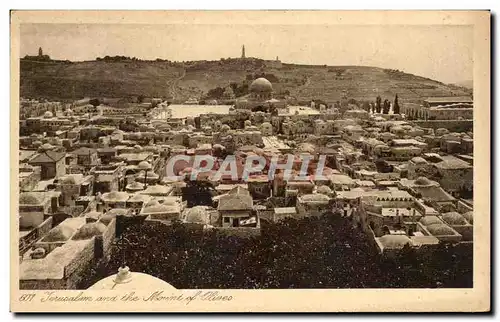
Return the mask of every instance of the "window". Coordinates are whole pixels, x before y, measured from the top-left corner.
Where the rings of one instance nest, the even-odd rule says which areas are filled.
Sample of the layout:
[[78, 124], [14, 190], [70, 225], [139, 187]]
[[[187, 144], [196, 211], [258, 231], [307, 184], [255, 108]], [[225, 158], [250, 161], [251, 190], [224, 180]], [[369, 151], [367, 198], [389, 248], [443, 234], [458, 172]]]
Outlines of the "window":
[[228, 217], [224, 217], [224, 223], [229, 223], [230, 222], [230, 218]]

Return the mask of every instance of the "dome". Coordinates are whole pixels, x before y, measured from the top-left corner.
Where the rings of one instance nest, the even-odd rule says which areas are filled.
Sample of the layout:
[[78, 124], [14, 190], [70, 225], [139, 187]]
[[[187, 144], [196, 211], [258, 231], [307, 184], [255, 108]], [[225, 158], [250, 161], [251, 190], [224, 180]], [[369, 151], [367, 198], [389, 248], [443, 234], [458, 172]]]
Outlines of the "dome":
[[424, 177], [420, 177], [415, 180], [414, 184], [421, 186], [427, 186], [432, 184], [432, 183], [428, 178]]
[[61, 183], [62, 184], [66, 184], [70, 185], [68, 184], [74, 185], [76, 183], [75, 180], [73, 176], [66, 176], [62, 178]]
[[384, 248], [388, 248], [392, 249], [403, 248], [406, 244], [411, 244], [411, 240], [405, 235], [383, 235], [385, 236], [379, 238], [379, 242], [383, 245]]
[[412, 162], [416, 164], [423, 164], [427, 163], [427, 161], [421, 157], [415, 157], [411, 159]]
[[250, 92], [264, 93], [268, 93], [273, 91], [272, 84], [267, 79], [263, 78], [258, 78], [252, 82], [249, 88]]
[[230, 130], [231, 129], [229, 125], [225, 124], [223, 126], [222, 124], [221, 131], [222, 132], [226, 132]]
[[310, 194], [304, 195], [301, 197], [302, 201], [311, 202], [327, 202], [331, 199], [329, 197], [325, 195], [320, 193], [315, 193], [317, 194]]
[[147, 274], [136, 272], [131, 272], [127, 266], [123, 268], [119, 268], [118, 273], [107, 277], [97, 282], [88, 289], [91, 290], [154, 290], [159, 289], [168, 291], [169, 290], [175, 290], [175, 287], [168, 283], [158, 278]]
[[442, 222], [438, 217], [434, 216], [424, 216], [426, 217], [422, 217], [419, 222], [425, 226], [427, 226], [435, 224], [442, 224]]
[[329, 195], [333, 192], [332, 191], [328, 186], [324, 185], [321, 186], [317, 188], [317, 192], [320, 194]]
[[445, 224], [433, 224], [428, 226], [427, 227], [428, 231], [433, 235], [435, 236], [450, 235], [454, 235], [455, 233], [455, 231], [450, 227]]
[[38, 247], [40, 248], [36, 248], [31, 254], [31, 258], [34, 259], [39, 259], [44, 258], [46, 254], [46, 250], [44, 248]]
[[51, 118], [53, 117], [53, 113], [50, 111], [46, 111], [44, 114], [44, 118]]
[[460, 214], [456, 212], [449, 212], [442, 215], [442, 218], [447, 224], [452, 225], [467, 225], [467, 222], [465, 218]]
[[39, 150], [43, 151], [47, 151], [53, 149], [53, 146], [51, 144], [47, 143], [43, 144], [42, 146], [40, 146]]
[[99, 221], [105, 225], [107, 226], [107, 225], [117, 216], [109, 213], [107, 213], [102, 215]]
[[95, 221], [99, 220], [99, 219], [103, 214], [103, 213], [95, 211], [92, 211], [85, 214], [85, 216], [86, 218], [95, 220]]
[[103, 234], [107, 226], [100, 222], [95, 222], [93, 223], [88, 223], [82, 226], [78, 231], [73, 237], [72, 240], [84, 240], [89, 239], [95, 236], [98, 236]]
[[461, 215], [471, 224], [473, 224], [473, 211], [469, 211], [463, 214]]
[[41, 201], [34, 195], [30, 193], [24, 193], [20, 195], [19, 200], [19, 204], [22, 205], [37, 205], [41, 203]]
[[150, 170], [152, 167], [150, 163], [146, 161], [142, 161], [138, 164], [137, 168], [141, 170]]
[[301, 143], [298, 148], [297, 151], [300, 152], [314, 153], [315, 151], [315, 146], [313, 144], [309, 143]]
[[119, 200], [120, 201], [128, 199], [129, 196], [128, 193], [121, 191], [123, 192], [115, 191], [111, 191], [113, 192], [104, 193], [101, 198], [105, 200], [111, 201], [115, 201]]
[[[146, 179], [150, 179], [154, 180], [159, 179], [159, 175], [158, 175], [152, 171], [148, 171], [146, 175]], [[138, 182], [142, 182], [144, 181], [145, 173], [144, 171], [140, 171], [140, 172], [136, 174], [136, 180], [140, 181]]]
[[59, 225], [51, 230], [42, 240], [44, 242], [54, 242], [67, 241], [73, 234], [75, 230], [75, 229], [69, 226], [65, 225]]
[[131, 190], [136, 191], [143, 190], [144, 188], [144, 184], [134, 181], [126, 186], [126, 190]]
[[195, 207], [188, 209], [184, 217], [184, 222], [189, 223], [205, 224], [209, 224], [209, 215], [207, 211], [205, 206], [195, 206]]

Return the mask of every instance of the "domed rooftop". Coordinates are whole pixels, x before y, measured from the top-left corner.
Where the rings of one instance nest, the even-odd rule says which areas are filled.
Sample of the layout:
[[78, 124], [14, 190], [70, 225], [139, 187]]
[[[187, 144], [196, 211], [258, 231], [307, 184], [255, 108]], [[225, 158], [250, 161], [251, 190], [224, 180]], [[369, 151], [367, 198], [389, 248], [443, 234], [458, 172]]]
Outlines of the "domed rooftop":
[[421, 186], [427, 186], [432, 184], [432, 183], [428, 178], [424, 177], [420, 177], [415, 180], [414, 184]]
[[44, 114], [44, 118], [51, 118], [53, 117], [53, 113], [50, 111], [46, 111]]
[[67, 241], [72, 236], [75, 231], [75, 229], [69, 226], [63, 225], [59, 225], [51, 230], [42, 240], [44, 242], [52, 242]]
[[105, 213], [107, 214], [103, 214], [99, 220], [99, 222], [100, 222], [107, 226], [115, 217], [116, 219], [116, 215], [115, 215], [109, 213]]
[[103, 213], [95, 211], [92, 211], [85, 214], [86, 219], [87, 218], [92, 219], [96, 221], [100, 219], [99, 218], [103, 215]]
[[320, 194], [329, 195], [332, 193], [332, 189], [325, 185], [322, 185], [317, 188], [317, 192]]
[[184, 216], [184, 222], [189, 223], [205, 224], [209, 224], [209, 215], [207, 211], [205, 206], [195, 206], [195, 207], [188, 209], [187, 210]]
[[38, 197], [30, 193], [22, 193], [19, 198], [19, 204], [22, 205], [37, 205], [41, 203], [41, 202]]
[[425, 158], [420, 157], [415, 157], [411, 159], [412, 162], [416, 164], [424, 164], [428, 162], [424, 159]]
[[125, 192], [121, 191], [111, 191], [113, 192], [104, 193], [101, 198], [104, 200], [111, 201], [125, 201], [129, 198], [129, 194]]
[[150, 163], [146, 161], [141, 161], [137, 166], [138, 169], [143, 170], [150, 170], [152, 167]]
[[455, 233], [455, 231], [450, 227], [445, 224], [433, 224], [428, 226], [427, 227], [428, 230], [432, 235], [437, 236], [450, 235], [454, 235]]
[[51, 144], [47, 143], [43, 144], [42, 146], [40, 146], [39, 150], [42, 151], [46, 151], [50, 150], [54, 148]]
[[424, 216], [426, 217], [422, 217], [419, 222], [425, 226], [427, 226], [435, 224], [442, 224], [442, 222], [438, 217], [434, 216]]
[[320, 193], [315, 193], [317, 194], [307, 194], [302, 196], [301, 198], [303, 201], [310, 202], [327, 202], [331, 199], [329, 197], [325, 195]]
[[143, 190], [144, 188], [144, 184], [134, 181], [126, 186], [126, 190], [130, 190], [135, 191]]
[[130, 272], [129, 267], [119, 268], [118, 273], [107, 277], [97, 282], [88, 289], [91, 290], [149, 290], [153, 289], [154, 290], [159, 289], [168, 291], [176, 289], [172, 285], [158, 278], [144, 273], [134, 272]]
[[61, 184], [66, 184], [70, 185], [69, 184], [73, 185], [77, 182], [75, 182], [75, 178], [72, 176], [66, 176], [61, 179]]
[[471, 224], [473, 224], [473, 211], [469, 211], [463, 214], [461, 215]]
[[107, 226], [100, 222], [94, 222], [92, 223], [88, 223], [82, 226], [78, 231], [73, 237], [72, 240], [84, 240], [89, 239], [95, 236], [98, 236], [103, 234]]
[[442, 215], [442, 219], [448, 224], [451, 225], [466, 225], [468, 224], [465, 218], [460, 214], [456, 212], [449, 212]]
[[[149, 179], [158, 179], [159, 177], [159, 175], [158, 175], [152, 171], [148, 171], [146, 175], [146, 178]], [[143, 182], [145, 176], [145, 172], [144, 171], [140, 171], [136, 176], [136, 180]]]
[[147, 207], [159, 206], [160, 204], [157, 199], [154, 199], [150, 201], [144, 206]]
[[384, 248], [394, 249], [403, 248], [406, 244], [411, 244], [411, 240], [405, 235], [385, 235], [379, 238], [379, 242], [383, 245]]
[[268, 93], [273, 91], [273, 88], [271, 82], [264, 78], [258, 78], [252, 82], [249, 88], [250, 92], [264, 93]]

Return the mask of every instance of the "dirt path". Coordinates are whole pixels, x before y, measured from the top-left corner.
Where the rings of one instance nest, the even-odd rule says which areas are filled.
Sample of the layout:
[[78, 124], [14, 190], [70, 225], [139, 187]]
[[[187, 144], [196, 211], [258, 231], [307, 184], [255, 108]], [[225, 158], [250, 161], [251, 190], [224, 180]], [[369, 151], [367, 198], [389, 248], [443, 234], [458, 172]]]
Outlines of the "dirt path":
[[173, 80], [170, 85], [169, 91], [173, 99], [176, 99], [178, 94], [177, 91], [177, 86], [179, 82], [180, 81], [184, 78], [186, 74], [186, 70], [184, 68], [181, 76]]

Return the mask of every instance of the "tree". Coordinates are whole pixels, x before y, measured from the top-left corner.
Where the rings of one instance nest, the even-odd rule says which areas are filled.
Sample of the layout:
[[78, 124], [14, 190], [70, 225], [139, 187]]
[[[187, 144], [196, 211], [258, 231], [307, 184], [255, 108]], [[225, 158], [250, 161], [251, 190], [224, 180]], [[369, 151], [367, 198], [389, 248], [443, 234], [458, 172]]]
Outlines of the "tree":
[[364, 101], [362, 106], [363, 110], [364, 110], [368, 112], [370, 112], [370, 103], [368, 101]]
[[389, 114], [390, 108], [390, 104], [389, 100], [385, 99], [383, 105], [383, 114]]
[[375, 109], [376, 113], [381, 113], [382, 107], [382, 98], [379, 96], [377, 96], [376, 100], [376, 104]]
[[394, 114], [400, 114], [400, 107], [398, 101], [398, 95], [396, 94], [395, 96], [393, 110]]
[[95, 107], [99, 106], [101, 103], [99, 99], [95, 98], [96, 99], [91, 99], [89, 100], [89, 104], [93, 105]]

